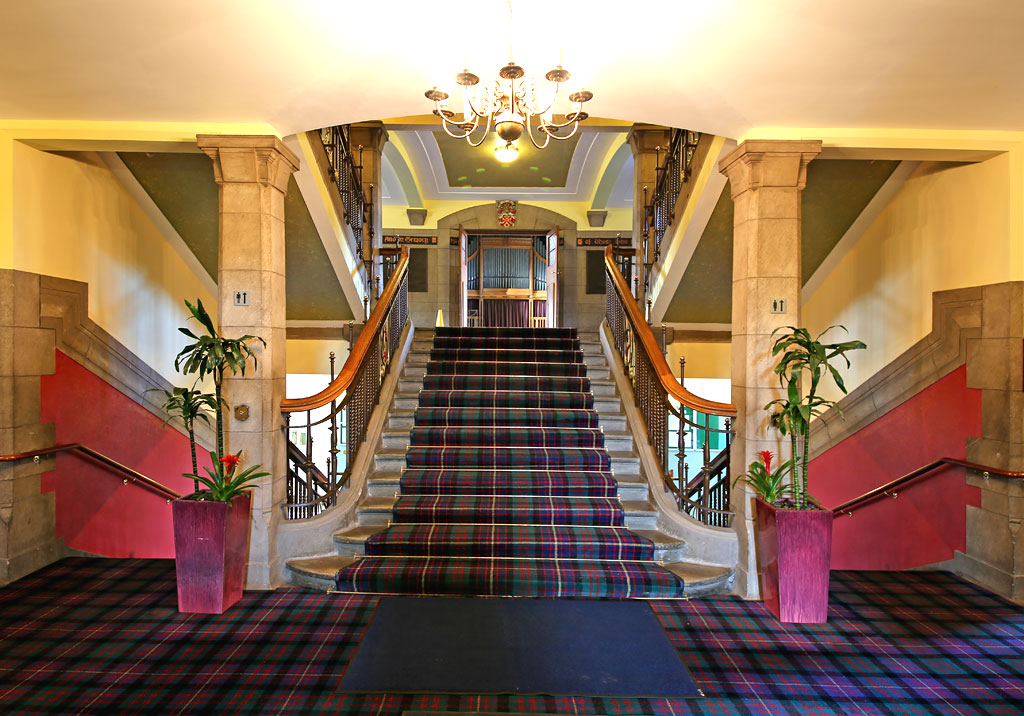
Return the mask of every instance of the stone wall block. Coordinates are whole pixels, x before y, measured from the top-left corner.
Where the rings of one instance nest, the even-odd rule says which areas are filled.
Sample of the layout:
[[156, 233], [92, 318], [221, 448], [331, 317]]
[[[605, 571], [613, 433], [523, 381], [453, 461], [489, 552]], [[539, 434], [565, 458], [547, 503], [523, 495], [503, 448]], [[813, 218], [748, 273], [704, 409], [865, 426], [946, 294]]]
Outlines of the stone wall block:
[[[11, 416], [12, 420], [10, 427], [34, 424], [40, 422], [41, 405], [40, 380], [36, 377], [18, 377], [10, 379], [10, 403], [12, 410]], [[8, 382], [0, 378], [0, 404], [4, 404], [4, 384]]]
[[12, 332], [16, 347], [13, 357], [13, 375], [18, 376], [28, 376], [51, 375], [55, 372], [55, 338], [52, 330], [40, 328], [15, 327]]
[[1024, 338], [1024, 284], [1017, 281], [983, 286], [983, 305], [981, 318], [982, 338]]
[[1012, 570], [1015, 562], [1014, 546], [1005, 516], [982, 509], [968, 507], [966, 531], [967, 537], [966, 553], [973, 555], [983, 555], [983, 561], [1001, 571], [1008, 572]]
[[768, 276], [785, 277], [799, 279], [801, 274], [800, 233], [800, 220], [789, 218], [770, 218], [758, 220], [756, 227], [756, 242], [747, 248], [747, 267], [748, 275], [764, 277]]
[[1001, 390], [1021, 390], [1024, 385], [1024, 341], [1017, 338], [982, 338], [969, 340], [967, 344], [967, 384], [969, 388]]
[[21, 327], [38, 328], [40, 324], [40, 278], [38, 274], [19, 271], [13, 271], [14, 304], [12, 317], [13, 321], [10, 325]]
[[264, 214], [269, 207], [268, 203], [270, 192], [256, 183], [236, 183], [224, 192], [220, 204], [220, 211], [221, 215], [230, 214]]

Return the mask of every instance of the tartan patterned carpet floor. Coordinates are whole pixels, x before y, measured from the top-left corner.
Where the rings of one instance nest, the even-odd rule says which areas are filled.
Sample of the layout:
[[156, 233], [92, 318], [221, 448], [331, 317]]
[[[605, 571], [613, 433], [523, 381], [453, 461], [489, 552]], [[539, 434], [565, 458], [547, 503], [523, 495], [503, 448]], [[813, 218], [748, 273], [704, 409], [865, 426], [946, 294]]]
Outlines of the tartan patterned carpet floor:
[[[653, 543], [620, 530], [626, 520], [593, 399], [586, 365], [575, 329], [548, 329], [542, 332], [460, 331], [437, 332], [405, 455], [405, 467], [388, 527], [369, 541], [365, 554], [337, 572], [337, 588], [343, 592], [579, 598], [669, 598], [683, 596], [684, 585], [678, 577], [654, 562]], [[534, 400], [531, 396], [560, 396]]]
[[705, 698], [689, 700], [453, 694], [348, 694], [335, 691], [378, 604], [378, 597], [333, 595], [298, 589], [248, 593], [223, 616], [177, 614], [173, 562], [165, 560], [108, 560], [76, 558], [64, 560], [0, 590], [0, 712], [36, 714], [342, 714], [348, 716], [400, 716], [407, 712], [455, 712], [680, 716], [684, 714], [718, 715], [821, 714], [857, 715], [952, 714], [1019, 715], [1024, 701], [1024, 610], [946, 573], [832, 572], [830, 620], [822, 625], [785, 625], [774, 620], [761, 604], [727, 596], [650, 603]]

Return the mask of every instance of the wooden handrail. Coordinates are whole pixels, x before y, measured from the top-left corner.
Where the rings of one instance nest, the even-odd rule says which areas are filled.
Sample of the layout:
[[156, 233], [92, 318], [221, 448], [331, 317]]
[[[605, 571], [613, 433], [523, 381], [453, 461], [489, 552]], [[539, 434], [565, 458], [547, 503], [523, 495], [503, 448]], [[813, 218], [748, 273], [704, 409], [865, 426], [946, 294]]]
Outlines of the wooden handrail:
[[281, 405], [282, 412], [289, 413], [315, 409], [328, 404], [342, 396], [351, 386], [363, 364], [374, 339], [391, 307], [408, 270], [409, 250], [408, 246], [403, 246], [399, 262], [382, 294], [359, 336], [338, 376], [323, 390], [315, 395], [304, 398], [284, 399]]
[[605, 267], [613, 282], [620, 301], [633, 328], [634, 333], [647, 355], [662, 387], [669, 396], [685, 406], [703, 413], [729, 417], [735, 417], [737, 413], [736, 406], [730, 403], [720, 403], [702, 398], [690, 392], [678, 383], [665, 360], [652, 332], [644, 319], [615, 263], [613, 246], [608, 245], [605, 252]]
[[944, 465], [950, 465], [962, 467], [980, 472], [987, 478], [991, 475], [1014, 479], [1024, 478], [1024, 472], [1007, 471], [996, 468], [949, 457], [943, 457], [920, 467], [903, 476], [877, 488], [871, 490], [834, 508], [833, 513], [838, 515], [845, 514], [852, 515], [852, 510], [860, 507], [867, 503], [884, 496], [889, 496], [893, 489], [906, 485], [925, 477], [930, 477], [930, 473], [937, 468]]
[[180, 499], [182, 495], [170, 488], [80, 443], [70, 443], [16, 454], [0, 456], [0, 462], [11, 462], [31, 458], [41, 457], [62, 452], [78, 452], [116, 471], [128, 476], [131, 481], [136, 482], [171, 500]]

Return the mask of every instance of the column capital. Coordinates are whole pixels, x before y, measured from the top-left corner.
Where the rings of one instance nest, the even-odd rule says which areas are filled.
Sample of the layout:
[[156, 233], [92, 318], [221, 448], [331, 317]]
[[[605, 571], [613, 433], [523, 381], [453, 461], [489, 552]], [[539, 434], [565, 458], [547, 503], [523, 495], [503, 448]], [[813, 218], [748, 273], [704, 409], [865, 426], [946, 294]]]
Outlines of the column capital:
[[803, 189], [806, 184], [806, 167], [821, 151], [822, 142], [818, 140], [746, 140], [719, 162], [718, 170], [729, 178], [733, 199], [747, 190], [766, 187]]
[[389, 140], [389, 135], [382, 121], [368, 121], [349, 125], [349, 135], [352, 151], [357, 152], [357, 145], [363, 145], [364, 149], [380, 154]]
[[651, 154], [655, 153], [657, 147], [661, 147], [662, 151], [666, 151], [671, 138], [671, 129], [660, 125], [634, 124], [630, 129], [627, 135], [627, 140], [634, 156], [647, 153]]
[[197, 135], [197, 144], [212, 160], [215, 179], [219, 186], [228, 183], [256, 183], [266, 187], [273, 187], [286, 194], [289, 178], [300, 167], [299, 159], [278, 137], [271, 135]]

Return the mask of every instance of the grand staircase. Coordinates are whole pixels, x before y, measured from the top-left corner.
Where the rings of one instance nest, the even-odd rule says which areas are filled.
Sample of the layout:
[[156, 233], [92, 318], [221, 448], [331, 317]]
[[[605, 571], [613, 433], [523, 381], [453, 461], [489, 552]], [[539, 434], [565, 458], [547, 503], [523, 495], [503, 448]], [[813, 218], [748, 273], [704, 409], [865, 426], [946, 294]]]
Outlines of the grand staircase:
[[596, 335], [578, 336], [575, 329], [490, 329], [438, 328], [432, 342], [415, 340], [368, 483], [368, 496], [359, 507], [359, 525], [335, 534], [339, 556], [290, 561], [289, 567], [297, 583], [321, 586], [333, 575], [336, 588], [346, 592], [583, 598], [675, 598], [724, 589], [732, 573], [727, 569], [682, 563], [683, 543], [656, 531], [657, 513], [648, 502], [647, 487]]

